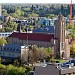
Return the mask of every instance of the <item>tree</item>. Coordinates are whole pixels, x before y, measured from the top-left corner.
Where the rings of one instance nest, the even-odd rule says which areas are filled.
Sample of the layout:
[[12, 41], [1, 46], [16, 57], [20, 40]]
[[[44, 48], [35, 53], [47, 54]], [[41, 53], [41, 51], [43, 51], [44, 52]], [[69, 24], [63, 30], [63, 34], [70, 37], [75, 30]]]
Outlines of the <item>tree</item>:
[[18, 67], [14, 66], [10, 64], [10, 65], [5, 66], [5, 65], [0, 64], [0, 75], [28, 75], [29, 71], [31, 71], [31, 68], [27, 66], [28, 67], [20, 67], [22, 66]]
[[1, 19], [0, 22], [1, 25], [3, 23]]
[[1, 46], [7, 43], [8, 42], [4, 39], [0, 38], [0, 46]]
[[3, 75], [6, 71], [6, 66], [1, 64], [0, 65], [0, 75]]
[[33, 12], [30, 14], [28, 14], [28, 17], [38, 17], [38, 14], [37, 14]]
[[72, 41], [72, 43], [70, 47], [70, 51], [71, 55], [75, 55], [75, 41]]
[[18, 71], [18, 75], [27, 75], [25, 74], [26, 70], [24, 67], [20, 67], [16, 70]]
[[5, 75], [18, 75], [18, 70], [17, 72], [18, 67], [16, 67], [10, 64], [11, 65], [6, 66], [7, 70], [7, 74]]
[[54, 14], [50, 14], [50, 16], [48, 16], [52, 19], [55, 15]]
[[53, 51], [49, 48], [39, 48], [37, 49], [38, 53], [37, 51], [38, 56], [37, 56], [39, 60], [43, 60], [49, 57], [49, 59], [52, 52]]
[[0, 32], [5, 32], [5, 29], [3, 27], [1, 30], [0, 28]]
[[0, 65], [1, 63], [2, 58], [0, 56]]
[[2, 11], [2, 15], [7, 16], [8, 14], [6, 9], [3, 9]]
[[13, 30], [13, 28], [7, 27], [5, 28], [5, 32], [12, 32]]
[[17, 28], [18, 24], [15, 22], [11, 21], [10, 24], [10, 28], [14, 29], [12, 30], [17, 30]]
[[25, 12], [19, 9], [16, 9], [14, 13], [11, 14], [12, 17], [20, 19], [24, 19]]
[[49, 18], [50, 14], [45, 14], [45, 17]]
[[[35, 46], [30, 46], [28, 52], [24, 51], [22, 56], [22, 61], [25, 61], [32, 64], [38, 61], [40, 61], [48, 58], [50, 59], [50, 56], [51, 56], [52, 52], [51, 48], [39, 48]], [[27, 61], [26, 61], [27, 60]]]
[[12, 13], [11, 16], [15, 18], [19, 18], [18, 17], [17, 13]]
[[30, 11], [30, 8], [24, 8], [21, 10], [25, 11], [23, 12]]
[[7, 22], [5, 23], [7, 24], [5, 28], [6, 33], [7, 32], [11, 32], [13, 30], [17, 30], [17, 28], [18, 24], [15, 22], [14, 22], [9, 18]]
[[19, 66], [19, 63], [17, 59], [15, 59], [14, 62], [14, 66]]

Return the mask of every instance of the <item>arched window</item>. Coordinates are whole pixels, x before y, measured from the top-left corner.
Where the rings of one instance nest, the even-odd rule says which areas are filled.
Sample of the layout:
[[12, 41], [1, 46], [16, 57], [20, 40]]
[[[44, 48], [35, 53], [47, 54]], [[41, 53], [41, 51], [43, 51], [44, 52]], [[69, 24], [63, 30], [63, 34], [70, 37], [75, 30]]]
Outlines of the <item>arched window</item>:
[[62, 52], [62, 59], [64, 56], [64, 52]]

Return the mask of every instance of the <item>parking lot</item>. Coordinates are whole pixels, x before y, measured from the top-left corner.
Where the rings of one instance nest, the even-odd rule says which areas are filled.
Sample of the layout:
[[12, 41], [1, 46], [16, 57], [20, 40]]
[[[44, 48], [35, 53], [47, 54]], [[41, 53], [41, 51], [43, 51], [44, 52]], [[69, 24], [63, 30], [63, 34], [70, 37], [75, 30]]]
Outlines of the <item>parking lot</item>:
[[44, 66], [35, 66], [35, 72], [34, 70], [35, 74], [36, 75], [75, 75], [75, 64], [73, 62], [75, 62], [74, 60], [72, 61], [71, 60], [66, 62], [65, 62], [61, 64], [59, 63], [51, 63]]

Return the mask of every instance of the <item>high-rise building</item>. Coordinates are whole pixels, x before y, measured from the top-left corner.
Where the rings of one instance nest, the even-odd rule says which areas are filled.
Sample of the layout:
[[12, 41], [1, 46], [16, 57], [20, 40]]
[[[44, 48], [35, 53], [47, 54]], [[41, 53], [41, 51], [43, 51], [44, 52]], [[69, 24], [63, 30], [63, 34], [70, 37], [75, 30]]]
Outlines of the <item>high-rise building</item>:
[[[68, 58], [70, 55], [70, 50], [68, 46], [69, 46], [68, 43], [68, 41], [65, 37], [65, 30], [66, 22], [64, 18], [61, 13], [60, 13], [57, 20], [55, 22], [55, 29], [54, 36], [55, 40], [54, 49], [54, 54], [56, 58], [60, 57], [61, 58]], [[68, 48], [68, 52], [67, 50]], [[67, 52], [69, 53], [66, 53]], [[68, 55], [67, 56], [67, 54], [68, 54]]]

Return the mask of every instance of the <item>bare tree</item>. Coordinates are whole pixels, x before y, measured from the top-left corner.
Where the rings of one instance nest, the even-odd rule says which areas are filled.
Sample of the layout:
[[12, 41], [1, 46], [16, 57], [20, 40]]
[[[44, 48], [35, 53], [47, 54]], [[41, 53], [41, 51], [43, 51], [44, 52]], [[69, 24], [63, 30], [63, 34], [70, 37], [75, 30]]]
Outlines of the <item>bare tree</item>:
[[30, 46], [28, 51], [23, 51], [22, 56], [21, 60], [22, 58], [22, 62], [26, 62], [25, 61], [32, 64], [38, 61], [43, 60], [48, 57], [50, 57], [50, 52], [49, 52], [44, 48], [39, 48], [34, 46]]

